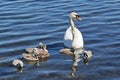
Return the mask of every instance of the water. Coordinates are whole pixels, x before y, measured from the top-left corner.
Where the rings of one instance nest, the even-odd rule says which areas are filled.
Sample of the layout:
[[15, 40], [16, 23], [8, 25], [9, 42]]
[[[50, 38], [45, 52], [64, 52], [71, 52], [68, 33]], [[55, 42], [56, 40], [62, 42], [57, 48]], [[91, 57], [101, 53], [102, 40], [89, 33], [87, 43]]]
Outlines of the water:
[[[94, 0], [91, 1], [87, 0], [81, 1], [83, 0], [78, 0], [74, 1], [70, 0], [65, 0], [57, 1], [59, 0], [46, 1], [40, 0], [42, 1], [32, 0], [5, 0], [0, 2], [0, 57], [0, 80], [56, 80], [119, 80], [120, 78], [120, 53], [119, 55], [120, 49], [120, 26], [120, 7], [119, 9], [120, 4], [120, 0], [106, 0], [102, 1]], [[70, 56], [59, 54], [59, 50], [63, 48], [63, 38], [65, 30], [69, 27], [69, 13], [72, 11], [76, 11], [81, 16], [82, 20], [80, 22], [75, 20], [76, 27], [82, 32], [84, 39], [85, 43], [85, 47], [87, 50], [91, 50], [93, 52], [93, 56], [90, 61], [88, 65], [84, 65], [82, 60], [80, 61], [77, 68], [75, 73], [77, 77], [69, 77], [70, 73], [75, 70], [72, 68], [71, 70], [71, 67], [73, 62], [72, 60], [72, 56]], [[12, 60], [17, 59], [15, 58], [21, 59], [23, 59], [22, 58], [21, 54], [24, 52], [26, 48], [33, 47], [37, 47], [39, 43], [40, 42], [46, 43], [50, 54], [50, 58], [49, 59], [39, 63], [40, 66], [36, 66], [34, 62], [25, 62], [24, 71], [21, 73], [15, 70], [11, 65]]]

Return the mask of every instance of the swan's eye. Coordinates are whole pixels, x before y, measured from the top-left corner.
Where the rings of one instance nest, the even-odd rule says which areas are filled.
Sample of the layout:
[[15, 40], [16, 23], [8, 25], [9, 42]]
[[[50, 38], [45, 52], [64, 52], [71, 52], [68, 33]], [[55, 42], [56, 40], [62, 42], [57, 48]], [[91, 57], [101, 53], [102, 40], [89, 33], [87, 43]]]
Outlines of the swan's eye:
[[78, 15], [76, 15], [76, 17], [81, 17]]
[[78, 20], [82, 20], [81, 19], [79, 15], [76, 15], [76, 19]]

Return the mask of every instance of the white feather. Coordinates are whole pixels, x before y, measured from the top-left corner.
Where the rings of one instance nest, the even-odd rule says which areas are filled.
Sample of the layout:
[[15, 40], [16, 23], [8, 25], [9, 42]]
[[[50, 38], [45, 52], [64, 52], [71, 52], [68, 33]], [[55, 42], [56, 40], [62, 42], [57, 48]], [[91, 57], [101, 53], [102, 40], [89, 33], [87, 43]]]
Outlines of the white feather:
[[23, 63], [21, 60], [16, 59], [14, 60], [13, 60], [12, 64], [15, 66], [17, 66], [17, 64], [21, 64], [20, 65], [22, 68], [24, 64]]
[[[77, 13], [73, 12], [70, 14], [70, 22], [71, 26], [66, 30], [64, 37], [64, 43], [65, 47], [72, 48], [76, 49], [81, 48], [84, 46], [84, 42], [83, 39], [82, 34], [75, 26], [73, 21], [73, 17], [74, 19], [76, 14], [77, 16]], [[73, 27], [73, 31], [72, 29]], [[71, 29], [71, 27], [72, 27], [72, 28]], [[74, 36], [73, 37], [73, 35], [74, 35]]]

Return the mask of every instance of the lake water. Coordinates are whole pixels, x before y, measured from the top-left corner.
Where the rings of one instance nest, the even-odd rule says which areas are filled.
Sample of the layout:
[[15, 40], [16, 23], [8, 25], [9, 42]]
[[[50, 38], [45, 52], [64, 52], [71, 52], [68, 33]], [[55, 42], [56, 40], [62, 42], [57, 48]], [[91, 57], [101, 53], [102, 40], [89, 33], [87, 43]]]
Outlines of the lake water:
[[[101, 1], [97, 0], [56, 0], [48, 1], [40, 0], [1, 0], [0, 3], [0, 59], [0, 80], [120, 80], [120, 0], [105, 0]], [[75, 20], [76, 27], [82, 32], [84, 39], [85, 45], [85, 49], [90, 50], [93, 52], [93, 56], [90, 61], [88, 65], [84, 65], [82, 60], [80, 61], [75, 71], [76, 77], [69, 77], [72, 72], [75, 70], [71, 69], [71, 68], [73, 61], [73, 57], [67, 55], [59, 54], [59, 50], [63, 48], [64, 48], [63, 41], [63, 37], [66, 29], [70, 26], [69, 21], [69, 13], [73, 11], [76, 11], [81, 17], [82, 21], [79, 21]], [[15, 69], [11, 65], [12, 60], [17, 59], [22, 59], [22, 53], [25, 52], [25, 49], [31, 47], [37, 47], [40, 42], [47, 44], [47, 49], [49, 50], [50, 56], [47, 60], [39, 62], [39, 66], [36, 66], [34, 62], [24, 62], [24, 71], [21, 73], [19, 72]]]

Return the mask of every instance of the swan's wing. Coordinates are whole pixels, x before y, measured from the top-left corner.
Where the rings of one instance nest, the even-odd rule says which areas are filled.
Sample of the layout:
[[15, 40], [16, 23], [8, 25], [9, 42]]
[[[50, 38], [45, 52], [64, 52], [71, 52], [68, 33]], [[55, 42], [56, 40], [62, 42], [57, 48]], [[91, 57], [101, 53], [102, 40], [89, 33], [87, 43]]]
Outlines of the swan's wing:
[[64, 36], [64, 40], [72, 40], [73, 36], [72, 34], [71, 27], [69, 27], [66, 31]]
[[72, 45], [73, 48], [80, 48], [84, 46], [84, 43], [82, 33], [75, 27], [74, 35], [74, 39]]
[[73, 36], [71, 31], [71, 27], [69, 27], [66, 31], [64, 37], [64, 43], [65, 47], [71, 47]]

